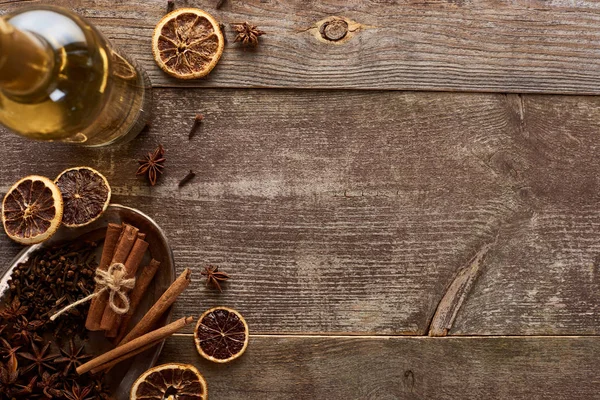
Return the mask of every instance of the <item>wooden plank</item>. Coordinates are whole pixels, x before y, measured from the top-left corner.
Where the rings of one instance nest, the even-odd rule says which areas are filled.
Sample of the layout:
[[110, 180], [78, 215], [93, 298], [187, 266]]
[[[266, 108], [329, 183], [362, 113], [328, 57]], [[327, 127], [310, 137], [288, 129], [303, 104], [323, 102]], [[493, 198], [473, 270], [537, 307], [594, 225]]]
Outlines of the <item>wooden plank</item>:
[[[195, 6], [206, 9], [227, 25], [226, 33], [229, 39], [223, 58], [213, 73], [205, 80], [189, 82], [169, 78], [153, 63], [150, 40], [155, 25], [165, 13], [166, 0], [115, 1], [111, 0], [57, 0], [52, 3], [73, 9], [90, 19], [110, 38], [142, 63], [156, 86], [316, 88], [394, 89], [462, 91], [600, 94], [600, 9], [596, 2], [560, 0], [549, 2], [513, 1], [509, 2], [448, 0], [425, 1], [415, 0], [367, 2], [358, 0], [301, 1], [228, 0], [220, 10], [215, 9], [216, 0], [176, 1], [176, 6]], [[234, 33], [228, 24], [247, 20], [267, 31], [256, 51], [244, 51], [233, 43]], [[339, 16], [349, 22], [349, 34], [340, 42], [324, 40], [319, 32], [323, 21]], [[0, 12], [11, 11], [23, 5], [20, 0], [3, 0]], [[26, 5], [34, 5], [39, 1], [28, 1]]]
[[[179, 269], [193, 267], [193, 283], [176, 307], [175, 316], [196, 314], [213, 305], [224, 304], [237, 308], [252, 320], [255, 333], [311, 332], [364, 334], [425, 335], [440, 302], [461, 269], [483, 248], [493, 242], [468, 291], [446, 304], [463, 304], [451, 312], [449, 334], [598, 334], [600, 308], [597, 263], [600, 258], [597, 178], [600, 167], [597, 151], [600, 128], [600, 98], [469, 94], [340, 91], [194, 90], [158, 89], [153, 128], [128, 145], [103, 149], [77, 149], [55, 144], [29, 142], [3, 134], [4, 155], [0, 161], [0, 188], [5, 191], [16, 178], [36, 172], [52, 176], [73, 165], [89, 165], [105, 173], [113, 186], [114, 201], [136, 207], [154, 217], [170, 237]], [[153, 189], [136, 175], [136, 159], [160, 142], [167, 148], [167, 170]], [[207, 264], [215, 264], [234, 276], [222, 295], [205, 288], [198, 272]], [[197, 111], [207, 116], [196, 136], [188, 142], [188, 132]], [[7, 261], [18, 249], [5, 238], [0, 243], [0, 256]], [[197, 172], [196, 178], [181, 189], [176, 186], [191, 168]], [[52, 163], [40, 155], [51, 154]]]
[[299, 337], [266, 336], [251, 338], [246, 354], [226, 366], [205, 361], [198, 356], [191, 336], [177, 336], [167, 341], [159, 363], [174, 362], [190, 363], [196, 365], [206, 378], [210, 397], [222, 399], [270, 400], [303, 398], [337, 400], [356, 399], [444, 399], [452, 400], [469, 399], [597, 399], [600, 383], [597, 372], [600, 349], [600, 337], [551, 337], [539, 338], [511, 337], [465, 338], [403, 338], [399, 337], [379, 338]]

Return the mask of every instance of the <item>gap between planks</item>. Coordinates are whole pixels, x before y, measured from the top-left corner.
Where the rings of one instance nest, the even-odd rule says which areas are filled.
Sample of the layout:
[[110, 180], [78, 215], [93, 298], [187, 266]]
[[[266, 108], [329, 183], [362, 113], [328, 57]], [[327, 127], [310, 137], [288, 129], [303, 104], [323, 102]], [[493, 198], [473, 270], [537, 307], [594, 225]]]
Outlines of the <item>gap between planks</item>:
[[[438, 340], [451, 339], [462, 339], [466, 340], [471, 339], [547, 339], [561, 338], [573, 339], [582, 338], [600, 338], [600, 335], [466, 335], [444, 336], [412, 335], [372, 335], [350, 334], [334, 334], [330, 335], [326, 334], [249, 334], [250, 338], [312, 338], [310, 339], [325, 338], [356, 339], [396, 339], [400, 338], [415, 339], [434, 339]], [[195, 334], [187, 333], [176, 333], [171, 336], [184, 337], [188, 337], [192, 338]]]

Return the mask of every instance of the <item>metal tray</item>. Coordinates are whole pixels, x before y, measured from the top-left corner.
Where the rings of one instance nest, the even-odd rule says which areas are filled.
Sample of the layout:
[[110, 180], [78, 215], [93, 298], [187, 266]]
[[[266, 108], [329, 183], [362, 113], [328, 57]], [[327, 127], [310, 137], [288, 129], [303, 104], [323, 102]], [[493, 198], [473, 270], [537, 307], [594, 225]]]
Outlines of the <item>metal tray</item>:
[[[8, 287], [7, 283], [13, 270], [18, 264], [26, 261], [32, 253], [43, 247], [73, 240], [83, 236], [90, 240], [94, 240], [102, 237], [108, 224], [125, 222], [135, 226], [147, 235], [145, 240], [149, 243], [149, 249], [150, 255], [146, 254], [142, 264], [149, 262], [151, 257], [161, 261], [161, 265], [143, 300], [137, 310], [132, 322], [133, 325], [141, 318], [173, 281], [175, 277], [175, 267], [173, 255], [164, 233], [158, 225], [149, 217], [136, 209], [111, 203], [101, 218], [87, 226], [73, 229], [62, 228], [46, 242], [28, 247], [22, 250], [11, 262], [8, 269], [4, 271], [0, 279], [0, 298], [4, 295]], [[156, 363], [162, 349], [164, 341], [160, 344], [113, 368], [107, 375], [107, 381], [115, 399], [120, 400], [129, 400], [129, 391], [135, 380], [145, 371]], [[87, 346], [87, 350], [93, 354], [100, 354], [114, 347], [101, 333], [91, 332]], [[169, 323], [171, 319], [171, 309], [159, 320], [159, 326], [163, 326]], [[97, 253], [101, 253], [102, 246], [99, 246]]]

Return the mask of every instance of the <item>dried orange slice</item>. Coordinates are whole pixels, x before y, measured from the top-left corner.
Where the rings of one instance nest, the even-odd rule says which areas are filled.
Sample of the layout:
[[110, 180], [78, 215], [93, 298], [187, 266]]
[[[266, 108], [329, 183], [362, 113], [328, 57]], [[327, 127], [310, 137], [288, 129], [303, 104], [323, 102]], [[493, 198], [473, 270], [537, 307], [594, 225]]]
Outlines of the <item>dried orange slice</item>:
[[155, 60], [159, 67], [168, 74], [181, 79], [194, 79], [206, 76], [215, 66], [221, 57], [224, 46], [224, 38], [217, 22], [211, 15], [202, 10], [194, 8], [180, 8], [164, 16], [155, 28], [152, 40], [152, 47]]
[[63, 201], [59, 188], [52, 181], [45, 177], [33, 175], [24, 178], [15, 183], [8, 191], [4, 198], [2, 206], [2, 220], [5, 231], [10, 238], [20, 243], [28, 245], [42, 242], [52, 236], [57, 230], [60, 225], [63, 214]]
[[76, 167], [65, 170], [56, 178], [55, 182], [61, 192], [64, 203], [64, 211], [62, 222], [67, 227], [77, 227], [86, 225], [98, 219], [108, 206], [111, 195], [111, 189], [106, 179], [102, 174], [90, 167]]
[[170, 363], [154, 367], [143, 373], [133, 384], [130, 394], [130, 400], [161, 400], [168, 399], [191, 400], [206, 400], [208, 396], [207, 384], [205, 379], [202, 375], [193, 365], [174, 363]]
[[224, 307], [216, 307], [206, 311], [199, 319], [194, 334], [196, 346], [198, 351], [201, 356], [211, 361], [219, 363], [225, 363], [233, 360], [241, 356], [247, 348], [249, 335], [248, 326], [242, 315], [235, 310]]

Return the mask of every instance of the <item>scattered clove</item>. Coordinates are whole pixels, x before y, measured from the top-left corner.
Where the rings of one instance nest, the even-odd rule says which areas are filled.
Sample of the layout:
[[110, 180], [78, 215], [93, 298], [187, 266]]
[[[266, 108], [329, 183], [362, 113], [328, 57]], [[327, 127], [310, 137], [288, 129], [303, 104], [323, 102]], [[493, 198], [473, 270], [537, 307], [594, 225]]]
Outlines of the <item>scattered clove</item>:
[[174, 9], [175, 3], [174, 5], [174, 0], [168, 0], [167, 2], [167, 6], [166, 13], [169, 13], [173, 11]]
[[204, 118], [203, 114], [196, 114], [193, 125], [192, 126], [189, 134], [188, 139], [191, 139], [195, 134], [199, 126]]
[[195, 174], [191, 169], [188, 174], [179, 182], [178, 187], [181, 187], [185, 185], [189, 182], [195, 177]]
[[223, 36], [224, 44], [226, 44], [228, 43], [225, 31], [225, 25], [223, 23], [219, 23], [219, 28]]
[[218, 0], [218, 1], [215, 7], [217, 9], [219, 9], [225, 4], [226, 0]]

